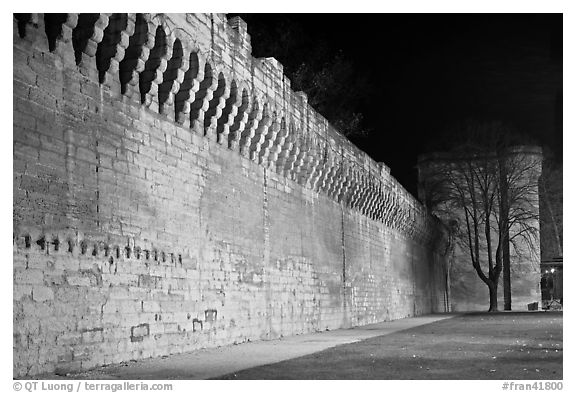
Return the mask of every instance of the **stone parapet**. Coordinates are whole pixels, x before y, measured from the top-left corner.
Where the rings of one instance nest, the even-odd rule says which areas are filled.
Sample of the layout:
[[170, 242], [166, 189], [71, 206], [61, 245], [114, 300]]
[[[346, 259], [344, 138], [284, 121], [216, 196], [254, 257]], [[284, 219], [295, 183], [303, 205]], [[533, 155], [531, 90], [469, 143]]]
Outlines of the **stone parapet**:
[[22, 39], [45, 45], [49, 51], [61, 56], [62, 68], [76, 69], [83, 75], [98, 81], [112, 98], [133, 101], [160, 114], [164, 121], [180, 125], [225, 147], [316, 192], [327, 194], [331, 198], [409, 236], [425, 236], [430, 225], [428, 216], [418, 201], [398, 183], [384, 163], [377, 163], [343, 136], [309, 105], [305, 93], [293, 91], [280, 63], [275, 58], [253, 58], [246, 23], [237, 17], [227, 20], [224, 14], [56, 14], [18, 14], [14, 21], [14, 29]]

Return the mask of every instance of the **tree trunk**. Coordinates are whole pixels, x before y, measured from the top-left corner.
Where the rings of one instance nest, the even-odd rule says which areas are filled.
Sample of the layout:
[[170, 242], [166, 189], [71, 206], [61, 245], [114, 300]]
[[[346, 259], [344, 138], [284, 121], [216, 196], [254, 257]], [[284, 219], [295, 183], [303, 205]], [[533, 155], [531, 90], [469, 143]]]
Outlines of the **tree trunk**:
[[505, 156], [500, 153], [499, 160], [499, 172], [500, 194], [500, 222], [499, 229], [501, 232], [502, 245], [503, 280], [504, 310], [511, 310], [511, 288], [510, 265], [510, 249], [509, 226], [509, 216], [510, 208], [509, 204], [507, 171], [506, 160]]
[[491, 280], [488, 285], [489, 289], [490, 305], [489, 312], [493, 312], [498, 311], [498, 300], [497, 293], [498, 283], [493, 283]]
[[510, 248], [509, 231], [507, 227], [504, 230], [502, 247], [503, 247], [502, 253], [503, 263], [503, 280], [504, 302], [504, 310], [511, 310], [511, 282], [510, 259]]

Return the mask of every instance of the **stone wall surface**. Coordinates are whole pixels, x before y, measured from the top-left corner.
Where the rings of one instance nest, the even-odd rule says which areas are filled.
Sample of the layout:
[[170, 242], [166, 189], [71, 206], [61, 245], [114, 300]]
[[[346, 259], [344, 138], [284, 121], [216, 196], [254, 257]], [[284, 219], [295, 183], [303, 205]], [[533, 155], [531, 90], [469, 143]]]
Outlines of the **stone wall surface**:
[[182, 352], [200, 348], [364, 324], [444, 310], [445, 298], [444, 234], [422, 206], [391, 177], [387, 167], [372, 160], [343, 137], [307, 104], [305, 94], [292, 91], [279, 63], [273, 58], [253, 59], [245, 22], [219, 14], [15, 14], [13, 56], [14, 377], [87, 369], [105, 364]]

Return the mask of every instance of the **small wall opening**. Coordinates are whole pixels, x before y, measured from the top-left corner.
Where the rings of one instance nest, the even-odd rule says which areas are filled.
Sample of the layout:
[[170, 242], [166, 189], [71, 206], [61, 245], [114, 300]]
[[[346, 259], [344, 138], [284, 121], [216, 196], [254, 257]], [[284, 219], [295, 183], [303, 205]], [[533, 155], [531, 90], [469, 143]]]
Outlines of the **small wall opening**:
[[62, 36], [62, 25], [66, 22], [67, 18], [67, 14], [57, 13], [49, 13], [44, 15], [45, 32], [47, 36], [49, 49], [50, 52], [54, 51], [56, 47], [56, 40]]
[[234, 140], [240, 139], [237, 134], [240, 129], [243, 120], [248, 109], [249, 103], [249, 94], [247, 90], [243, 88], [242, 93], [242, 99], [240, 107], [239, 107], [236, 115], [230, 128], [229, 139], [228, 143], [231, 148], [233, 139]]
[[181, 113], [184, 109], [184, 105], [186, 101], [190, 98], [190, 91], [192, 88], [194, 80], [197, 76], [199, 71], [199, 65], [198, 56], [196, 52], [191, 52], [189, 59], [189, 68], [185, 73], [183, 81], [180, 86], [180, 88], [175, 97], [175, 118], [177, 121], [180, 120]]
[[[250, 128], [252, 127], [246, 127], [242, 132], [240, 138], [240, 144], [241, 148], [244, 148], [249, 146], [245, 146], [249, 143], [250, 135]], [[260, 106], [259, 102], [255, 99], [254, 100], [251, 112], [249, 116], [249, 122], [257, 118], [260, 110]]]
[[168, 62], [166, 70], [163, 75], [163, 81], [160, 85], [158, 90], [159, 92], [159, 98], [160, 112], [162, 112], [163, 103], [164, 104], [168, 98], [169, 94], [178, 75], [178, 69], [182, 66], [183, 58], [183, 50], [182, 45], [179, 39], [176, 39], [174, 43], [173, 49], [173, 53], [171, 58]]
[[24, 38], [26, 34], [26, 26], [31, 20], [31, 14], [19, 13], [15, 13], [14, 16], [17, 22], [18, 33], [21, 38]]
[[285, 117], [281, 117], [279, 124], [279, 129], [277, 135], [276, 135], [270, 150], [270, 161], [275, 162], [284, 147], [286, 139], [288, 135], [288, 130]]
[[226, 82], [223, 74], [221, 72], [218, 76], [218, 82], [216, 90], [214, 91], [212, 99], [210, 100], [209, 105], [206, 116], [204, 120], [204, 127], [205, 129], [209, 127], [211, 123], [212, 118], [216, 115], [216, 109], [219, 104], [220, 99], [223, 95], [226, 87]]
[[250, 150], [250, 154], [254, 153], [263, 142], [259, 141], [264, 133], [267, 132], [268, 128], [270, 125], [272, 120], [271, 115], [269, 112], [268, 104], [266, 102], [263, 106], [262, 118], [258, 125], [257, 129], [255, 130], [255, 134], [251, 141]]
[[131, 81], [133, 72], [136, 67], [144, 45], [147, 39], [148, 31], [148, 26], [143, 14], [136, 14], [135, 29], [134, 34], [129, 39], [129, 44], [127, 49], [126, 49], [124, 58], [120, 63], [119, 70], [120, 68], [119, 77], [120, 75], [121, 92], [123, 95], [126, 91], [127, 85]]
[[221, 134], [223, 132], [224, 126], [229, 120], [229, 118], [235, 103], [237, 102], [239, 94], [236, 81], [232, 80], [230, 88], [230, 95], [226, 100], [224, 108], [222, 110], [222, 114], [217, 122], [217, 134]]
[[[261, 159], [264, 159], [266, 155], [272, 152], [274, 146], [278, 138], [279, 134], [281, 130], [280, 125], [281, 127], [281, 119], [278, 119], [278, 115], [275, 111], [274, 113], [272, 113], [270, 118], [271, 126], [269, 127], [262, 143], [263, 149], [260, 150], [259, 155]], [[275, 135], [273, 131], [277, 128], [278, 130]]]
[[144, 69], [140, 75], [139, 86], [141, 98], [141, 102], [144, 103], [146, 94], [150, 91], [152, 82], [155, 78], [157, 69], [161, 63], [161, 59], [167, 54], [166, 35], [162, 27], [158, 26], [156, 30], [154, 47], [151, 49], [149, 57], [145, 64]]
[[202, 108], [204, 99], [206, 97], [208, 88], [212, 85], [213, 81], [213, 75], [212, 68], [208, 62], [207, 62], [204, 69], [204, 79], [200, 82], [200, 86], [194, 101], [191, 106], [190, 121], [192, 125], [193, 121], [198, 119], [200, 114], [200, 109]]
[[127, 28], [128, 22], [127, 14], [114, 14], [110, 16], [108, 25], [104, 31], [103, 39], [98, 45], [96, 53], [96, 62], [99, 75], [99, 82], [103, 84], [105, 72], [109, 69], [111, 60], [116, 54], [116, 49], [121, 40], [122, 35], [120, 34]]
[[82, 58], [82, 54], [87, 45], [88, 41], [94, 33], [94, 28], [95, 24], [98, 19], [100, 14], [96, 13], [97, 14], [80, 14], [78, 17], [78, 21], [77, 25], [73, 30], [72, 35], [72, 39], [76, 63], [78, 66], [81, 62]]

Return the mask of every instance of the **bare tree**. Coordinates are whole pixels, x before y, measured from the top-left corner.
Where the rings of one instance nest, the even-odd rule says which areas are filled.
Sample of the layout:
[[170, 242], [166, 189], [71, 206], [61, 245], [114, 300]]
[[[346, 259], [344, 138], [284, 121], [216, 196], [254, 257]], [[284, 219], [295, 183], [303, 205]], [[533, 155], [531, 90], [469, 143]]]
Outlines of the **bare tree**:
[[461, 141], [448, 153], [436, 157], [435, 164], [428, 167], [421, 186], [425, 205], [442, 219], [448, 221], [453, 229], [453, 235], [463, 249], [467, 250], [472, 265], [478, 276], [488, 286], [490, 303], [489, 311], [496, 311], [498, 307], [498, 283], [503, 270], [505, 309], [511, 309], [510, 260], [510, 244], [517, 256], [538, 251], [538, 178], [540, 173], [541, 155], [539, 148], [514, 147], [511, 142], [515, 140], [507, 129], [499, 123], [469, 125], [461, 134]]
[[[500, 180], [498, 184], [499, 204], [500, 208], [499, 215], [495, 218], [499, 223], [500, 230], [504, 232], [502, 249], [503, 257], [504, 310], [511, 310], [512, 299], [510, 274], [511, 268], [510, 245], [512, 245], [515, 254], [533, 261], [539, 259], [539, 203], [538, 184], [541, 171], [541, 154], [539, 149], [503, 148], [498, 153]], [[536, 270], [540, 266], [534, 266]]]

